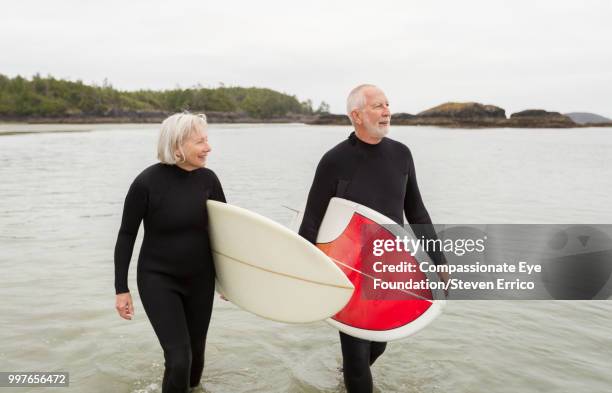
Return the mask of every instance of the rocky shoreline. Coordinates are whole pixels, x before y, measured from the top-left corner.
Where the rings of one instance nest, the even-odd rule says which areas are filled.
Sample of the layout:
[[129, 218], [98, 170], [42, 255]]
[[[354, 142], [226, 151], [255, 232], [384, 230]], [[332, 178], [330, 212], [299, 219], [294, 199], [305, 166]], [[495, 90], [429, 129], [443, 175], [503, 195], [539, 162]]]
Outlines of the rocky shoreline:
[[[426, 126], [435, 126], [453, 128], [571, 128], [594, 127], [612, 127], [612, 122], [578, 124], [569, 117], [556, 112], [551, 112], [539, 109], [526, 110], [514, 113], [507, 117], [504, 109], [493, 105], [485, 105], [478, 103], [470, 102], [468, 103], [446, 103], [416, 114], [396, 113], [392, 115], [391, 125]], [[115, 112], [103, 115], [90, 115], [78, 114], [60, 117], [0, 117], [0, 122], [10, 122], [36, 124], [50, 123], [63, 124], [141, 123], [159, 123], [172, 113], [160, 112], [134, 112]], [[312, 125], [343, 125], [350, 126], [350, 122], [347, 116], [338, 114], [289, 115], [270, 118], [255, 118], [243, 112], [206, 112], [209, 123], [225, 124], [240, 123], [302, 123]]]
[[[18, 117], [0, 116], [0, 122], [10, 123], [13, 122], [17, 123], [40, 124], [52, 123], [57, 124], [98, 124], [119, 123], [123, 124], [128, 123], [160, 123], [172, 113], [168, 112], [124, 112], [120, 113], [112, 113], [105, 115], [76, 114], [67, 116], [55, 117], [44, 117], [28, 116]], [[314, 120], [317, 115], [310, 115], [290, 114], [285, 116], [270, 118], [256, 118], [242, 112], [212, 112], [206, 112], [207, 119], [209, 123], [227, 124], [238, 123], [308, 123]]]
[[[446, 103], [416, 114], [400, 113], [392, 114], [391, 125], [436, 126], [452, 128], [571, 128], [594, 127], [612, 127], [612, 122], [602, 123], [592, 123], [578, 124], [569, 117], [556, 112], [551, 112], [539, 109], [523, 111], [511, 114], [508, 118], [504, 109], [491, 105], [486, 105], [470, 102], [472, 103]], [[330, 124], [337, 125], [351, 125], [348, 117], [344, 115], [327, 114], [319, 116], [309, 124], [326, 125]]]

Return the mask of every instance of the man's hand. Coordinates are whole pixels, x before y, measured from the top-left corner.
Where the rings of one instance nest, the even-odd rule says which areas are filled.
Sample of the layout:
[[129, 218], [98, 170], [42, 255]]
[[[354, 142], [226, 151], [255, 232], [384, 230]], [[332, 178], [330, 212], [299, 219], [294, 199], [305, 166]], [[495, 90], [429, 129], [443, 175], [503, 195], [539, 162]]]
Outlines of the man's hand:
[[130, 292], [121, 293], [116, 295], [116, 309], [120, 316], [121, 317], [127, 320], [131, 320], [134, 314], [134, 311], [132, 299]]

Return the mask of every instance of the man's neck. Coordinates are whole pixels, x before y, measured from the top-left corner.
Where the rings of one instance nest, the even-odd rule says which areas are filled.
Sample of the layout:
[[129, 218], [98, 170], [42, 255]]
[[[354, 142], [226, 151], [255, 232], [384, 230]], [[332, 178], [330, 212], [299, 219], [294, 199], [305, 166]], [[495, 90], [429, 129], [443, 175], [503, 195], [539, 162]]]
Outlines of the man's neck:
[[382, 138], [374, 137], [370, 135], [364, 130], [358, 130], [356, 127], [355, 132], [355, 134], [358, 139], [367, 144], [374, 145], [379, 144], [382, 140]]

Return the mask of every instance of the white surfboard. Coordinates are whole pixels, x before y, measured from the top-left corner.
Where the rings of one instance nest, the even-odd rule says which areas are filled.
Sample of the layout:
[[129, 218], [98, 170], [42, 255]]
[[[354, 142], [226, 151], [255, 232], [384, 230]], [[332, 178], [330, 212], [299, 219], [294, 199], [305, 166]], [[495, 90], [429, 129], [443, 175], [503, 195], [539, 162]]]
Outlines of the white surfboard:
[[351, 298], [354, 287], [343, 272], [319, 249], [300, 236], [274, 221], [244, 209], [224, 203], [208, 200], [207, 204], [210, 238], [217, 278], [217, 288], [226, 298], [243, 309], [265, 318], [281, 322], [294, 323], [304, 323], [323, 320], [337, 313]]
[[416, 238], [409, 228], [404, 229], [389, 218], [367, 207], [351, 201], [339, 198], [331, 198], [317, 236], [317, 246], [336, 262], [355, 286], [355, 290], [351, 299], [342, 310], [327, 321], [339, 330], [352, 336], [368, 340], [385, 342], [400, 339], [416, 333], [425, 327], [440, 315], [445, 304], [445, 297], [442, 289], [413, 291], [401, 290], [373, 290], [373, 280], [394, 281], [424, 280], [439, 281], [435, 273], [420, 271], [418, 267], [416, 273], [378, 275], [371, 269], [374, 261], [392, 262], [397, 261], [432, 263], [427, 254], [419, 249], [414, 258], [407, 252], [392, 252], [380, 257], [372, 257], [372, 243], [375, 239]]

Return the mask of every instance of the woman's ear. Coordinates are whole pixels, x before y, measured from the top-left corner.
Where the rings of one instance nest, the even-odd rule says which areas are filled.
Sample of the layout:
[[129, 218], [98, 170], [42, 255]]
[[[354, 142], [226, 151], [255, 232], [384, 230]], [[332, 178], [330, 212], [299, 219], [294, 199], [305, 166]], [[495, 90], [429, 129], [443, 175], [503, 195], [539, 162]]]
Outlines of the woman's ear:
[[174, 156], [177, 162], [180, 162], [184, 160], [184, 157], [181, 152], [179, 148], [176, 148], [174, 151]]

